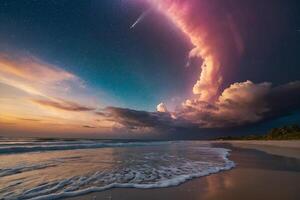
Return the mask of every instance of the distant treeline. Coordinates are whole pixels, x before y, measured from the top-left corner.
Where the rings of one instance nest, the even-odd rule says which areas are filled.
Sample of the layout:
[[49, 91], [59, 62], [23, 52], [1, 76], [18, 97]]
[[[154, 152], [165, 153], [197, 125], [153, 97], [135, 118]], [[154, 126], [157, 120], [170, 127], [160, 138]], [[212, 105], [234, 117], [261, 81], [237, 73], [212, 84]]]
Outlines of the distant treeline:
[[300, 138], [300, 126], [296, 124], [293, 125], [285, 126], [278, 128], [274, 128], [270, 130], [267, 134], [263, 135], [256, 135], [238, 136], [227, 136], [218, 138], [216, 139], [225, 140], [299, 140]]

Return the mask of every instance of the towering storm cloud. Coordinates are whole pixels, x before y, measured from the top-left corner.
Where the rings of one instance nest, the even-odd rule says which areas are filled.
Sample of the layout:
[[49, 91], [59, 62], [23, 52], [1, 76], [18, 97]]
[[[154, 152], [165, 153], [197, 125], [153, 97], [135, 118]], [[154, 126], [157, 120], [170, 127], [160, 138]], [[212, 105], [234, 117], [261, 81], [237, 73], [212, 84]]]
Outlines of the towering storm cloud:
[[[170, 113], [178, 120], [184, 119], [200, 127], [225, 127], [238, 126], [257, 122], [265, 119], [274, 114], [275, 110], [283, 108], [285, 103], [274, 107], [269, 97], [278, 89], [272, 88], [272, 84], [267, 82], [257, 84], [250, 81], [233, 83], [227, 88], [223, 89], [223, 79], [224, 73], [229, 74], [233, 67], [239, 60], [245, 49], [245, 45], [239, 29], [246, 29], [240, 24], [241, 20], [234, 18], [232, 14], [236, 12], [240, 6], [239, 2], [229, 1], [225, 4], [219, 1], [201, 0], [166, 0], [162, 1], [158, 0], [148, 0], [149, 4], [165, 15], [180, 31], [182, 31], [193, 46], [189, 53], [189, 58], [195, 57], [202, 60], [201, 71], [198, 79], [192, 89], [194, 96], [190, 97], [181, 104], [175, 111]], [[284, 88], [293, 86], [294, 90], [288, 90], [291, 94], [299, 92], [299, 82], [293, 82], [280, 87]], [[157, 107], [158, 112], [164, 110], [165, 104], [160, 103]], [[249, 19], [256, 20], [258, 19], [249, 18], [248, 13], [243, 13], [244, 20]], [[284, 112], [290, 112], [292, 108], [288, 107]], [[255, 34], [251, 37], [255, 38]]]
[[173, 0], [166, 0], [162, 1], [158, 0], [150, 0], [149, 3], [162, 13], [169, 19], [183, 32], [194, 47], [193, 47], [189, 53], [189, 58], [196, 57], [203, 60], [201, 67], [202, 70], [200, 75], [193, 88], [193, 93], [196, 95], [198, 100], [210, 102], [215, 100], [220, 92], [219, 90], [223, 80], [221, 72], [221, 68], [229, 64], [233, 57], [237, 57], [243, 50], [243, 43], [232, 18], [225, 10], [220, 8], [220, 4], [214, 1], [185, 0], [181, 1]]

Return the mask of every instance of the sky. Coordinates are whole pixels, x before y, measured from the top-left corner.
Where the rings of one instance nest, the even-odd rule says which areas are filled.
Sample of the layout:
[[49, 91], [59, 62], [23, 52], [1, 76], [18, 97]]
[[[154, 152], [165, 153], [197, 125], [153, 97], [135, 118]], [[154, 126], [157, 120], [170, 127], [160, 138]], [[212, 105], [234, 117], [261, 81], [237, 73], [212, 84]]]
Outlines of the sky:
[[52, 0], [46, 1], [26, 0], [1, 0], [0, 8], [0, 135], [11, 136], [68, 137], [177, 139], [206, 138], [222, 135], [262, 133], [270, 128], [300, 122], [300, 58], [300, 3], [296, 0], [222, 0]]

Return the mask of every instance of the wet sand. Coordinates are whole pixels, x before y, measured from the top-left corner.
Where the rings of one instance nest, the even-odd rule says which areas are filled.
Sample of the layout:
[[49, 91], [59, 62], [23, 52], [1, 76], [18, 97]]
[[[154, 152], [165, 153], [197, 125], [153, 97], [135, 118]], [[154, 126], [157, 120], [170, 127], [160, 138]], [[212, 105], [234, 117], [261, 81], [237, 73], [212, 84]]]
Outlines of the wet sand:
[[[246, 141], [231, 141], [225, 142], [237, 147], [244, 148], [248, 148], [255, 149], [266, 152], [270, 154], [276, 155], [280, 155], [282, 156], [296, 158], [300, 159], [300, 140], [279, 141], [265, 141], [253, 140], [250, 140]], [[223, 143], [222, 140], [221, 143]]]
[[[232, 149], [230, 157], [237, 165], [234, 169], [191, 180], [185, 183], [175, 187], [151, 189], [117, 188], [101, 192], [88, 194], [81, 196], [69, 198], [67, 199], [74, 200], [99, 199], [130, 200], [167, 200], [165, 199], [180, 200], [237, 200], [264, 200], [268, 199], [277, 200], [296, 200], [300, 199], [300, 159], [293, 158], [276, 155], [272, 155], [265, 152], [253, 149], [241, 148], [235, 147], [228, 143], [224, 144], [219, 143], [215, 145]], [[285, 147], [278, 147], [279, 149]]]

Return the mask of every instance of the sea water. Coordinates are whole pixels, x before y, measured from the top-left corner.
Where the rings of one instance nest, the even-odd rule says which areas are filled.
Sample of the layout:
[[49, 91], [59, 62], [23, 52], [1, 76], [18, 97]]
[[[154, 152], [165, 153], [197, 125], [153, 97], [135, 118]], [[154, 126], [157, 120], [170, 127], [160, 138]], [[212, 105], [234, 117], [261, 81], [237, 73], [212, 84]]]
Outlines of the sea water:
[[0, 142], [0, 199], [55, 199], [80, 195], [92, 192], [97, 192], [116, 187], [129, 187], [146, 189], [175, 186], [190, 179], [207, 175], [234, 167], [234, 162], [228, 159], [229, 149], [213, 147], [210, 142], [192, 141], [183, 141], [143, 142], [139, 141], [131, 142], [126, 141], [84, 140], [7, 139], [2, 138]]

